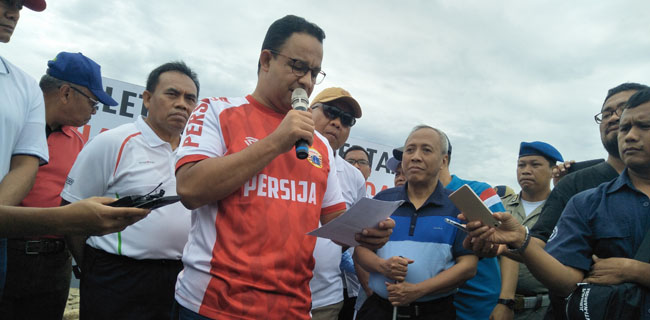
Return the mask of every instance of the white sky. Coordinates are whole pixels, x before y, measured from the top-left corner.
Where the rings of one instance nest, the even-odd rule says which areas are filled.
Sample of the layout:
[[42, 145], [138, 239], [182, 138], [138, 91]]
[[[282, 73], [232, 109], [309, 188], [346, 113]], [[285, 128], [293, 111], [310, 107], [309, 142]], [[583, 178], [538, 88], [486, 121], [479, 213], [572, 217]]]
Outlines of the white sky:
[[0, 54], [38, 79], [44, 73], [47, 61], [61, 51], [81, 52], [102, 65], [102, 76], [143, 85], [150, 70], [165, 62], [182, 59], [199, 74], [202, 96], [241, 96], [252, 92], [256, 82], [257, 59], [263, 38], [269, 25], [286, 14], [296, 14], [316, 23], [325, 30], [323, 69], [328, 76], [312, 95], [329, 86], [339, 86], [349, 90], [362, 106], [364, 114], [352, 130], [351, 136], [398, 147], [414, 125], [427, 124], [440, 128], [448, 134], [453, 146], [451, 171], [463, 178], [484, 181], [493, 185], [507, 184], [519, 191], [515, 176], [517, 152], [521, 141], [543, 140], [554, 145], [566, 159], [583, 160], [606, 157], [593, 117], [599, 110], [608, 89], [624, 82], [650, 83], [650, 44], [648, 16], [650, 1], [513, 1], [234, 1], [196, 0], [192, 1], [144, 0], [117, 1], [49, 0], [47, 10], [38, 14], [25, 8], [10, 43], [0, 45]]

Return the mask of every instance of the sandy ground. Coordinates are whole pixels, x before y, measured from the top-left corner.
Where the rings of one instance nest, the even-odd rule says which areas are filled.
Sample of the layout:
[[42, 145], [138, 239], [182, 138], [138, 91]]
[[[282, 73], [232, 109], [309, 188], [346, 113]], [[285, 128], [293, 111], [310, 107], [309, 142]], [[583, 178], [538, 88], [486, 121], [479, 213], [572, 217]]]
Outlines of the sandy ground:
[[63, 320], [79, 320], [79, 288], [70, 288], [68, 300], [64, 314]]

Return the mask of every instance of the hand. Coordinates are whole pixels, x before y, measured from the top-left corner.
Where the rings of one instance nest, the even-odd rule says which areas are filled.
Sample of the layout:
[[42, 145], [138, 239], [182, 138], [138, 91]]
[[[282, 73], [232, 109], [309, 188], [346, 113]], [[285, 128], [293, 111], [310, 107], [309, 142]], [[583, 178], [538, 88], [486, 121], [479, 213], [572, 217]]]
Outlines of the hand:
[[392, 283], [385, 282], [386, 287], [388, 292], [388, 299], [390, 303], [394, 306], [402, 306], [407, 305], [419, 298], [424, 294], [419, 292], [416, 285], [411, 283], [406, 282]]
[[569, 169], [571, 165], [575, 163], [575, 160], [569, 160], [571, 161], [566, 161], [554, 167], [553, 166], [552, 172], [553, 186], [557, 185], [562, 178], [569, 173]]
[[381, 272], [384, 276], [390, 279], [397, 281], [404, 281], [406, 275], [408, 270], [408, 264], [414, 263], [414, 260], [398, 256], [394, 256], [383, 260], [380, 266]]
[[[469, 239], [467, 244], [473, 244], [478, 240], [477, 244], [481, 249], [492, 244], [482, 243], [480, 241], [481, 239], [490, 243], [499, 244], [506, 244], [512, 247], [516, 247], [522, 244], [526, 236], [524, 227], [511, 215], [505, 212], [498, 212], [493, 214], [493, 217], [502, 222], [498, 227], [486, 226], [480, 221], [471, 221], [466, 224]], [[462, 213], [457, 216], [460, 219], [466, 220], [465, 216]], [[484, 249], [488, 251], [495, 249], [491, 246], [490, 249]]]
[[285, 116], [279, 126], [267, 137], [274, 140], [274, 145], [278, 147], [279, 153], [284, 153], [289, 151], [294, 147], [296, 142], [302, 139], [308, 142], [309, 145], [313, 145], [314, 125], [310, 111], [290, 110]]
[[368, 229], [363, 229], [361, 233], [357, 233], [355, 236], [356, 241], [360, 243], [363, 246], [371, 250], [376, 250], [382, 247], [388, 241], [391, 234], [395, 225], [395, 221], [389, 218], [385, 220], [380, 222], [377, 227]]
[[466, 237], [463, 242], [463, 246], [465, 249], [473, 251], [475, 255], [481, 258], [490, 258], [495, 257], [501, 254], [508, 249], [504, 244], [497, 244], [478, 238]]
[[59, 208], [63, 211], [62, 218], [62, 223], [71, 231], [66, 234], [101, 235], [122, 231], [128, 226], [144, 218], [151, 211], [147, 209], [120, 207], [112, 207], [104, 205], [117, 200], [115, 199], [100, 197], [93, 197], [64, 206]]
[[615, 284], [619, 284], [625, 282], [629, 282], [632, 280], [633, 272], [633, 267], [637, 260], [626, 258], [611, 258], [601, 259], [594, 255], [592, 257], [594, 263], [587, 277], [583, 281], [589, 283], [610, 285]]
[[514, 310], [513, 310], [502, 304], [497, 303], [495, 307], [490, 315], [489, 320], [512, 320], [514, 317]]

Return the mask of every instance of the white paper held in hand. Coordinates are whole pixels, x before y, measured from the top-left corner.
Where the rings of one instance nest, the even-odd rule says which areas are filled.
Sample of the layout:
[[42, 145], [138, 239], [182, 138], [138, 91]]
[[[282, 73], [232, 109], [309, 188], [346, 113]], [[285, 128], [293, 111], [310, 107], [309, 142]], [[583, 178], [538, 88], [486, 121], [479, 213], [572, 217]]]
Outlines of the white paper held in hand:
[[366, 198], [362, 199], [345, 212], [325, 225], [306, 234], [310, 235], [330, 239], [349, 246], [356, 246], [360, 244], [355, 239], [355, 234], [360, 232], [364, 229], [376, 227], [382, 221], [388, 218], [404, 201], [385, 201]]

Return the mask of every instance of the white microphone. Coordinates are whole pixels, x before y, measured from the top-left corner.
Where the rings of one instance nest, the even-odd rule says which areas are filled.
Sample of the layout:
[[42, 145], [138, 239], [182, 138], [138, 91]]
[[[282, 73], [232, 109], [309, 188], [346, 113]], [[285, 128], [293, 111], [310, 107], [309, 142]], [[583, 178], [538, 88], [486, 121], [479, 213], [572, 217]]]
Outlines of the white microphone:
[[[293, 90], [291, 100], [292, 108], [296, 110], [307, 111], [307, 109], [309, 104], [307, 92], [301, 88], [297, 88]], [[306, 140], [300, 139], [295, 143], [296, 153], [296, 157], [299, 159], [303, 159], [307, 158], [309, 150], [309, 145]]]

